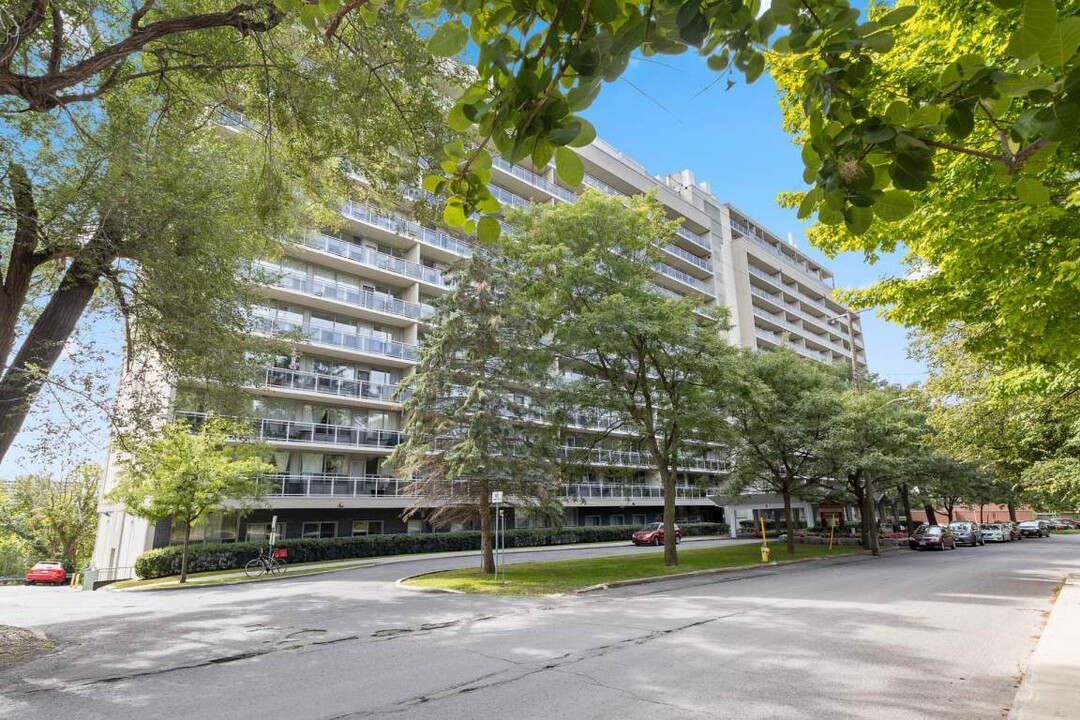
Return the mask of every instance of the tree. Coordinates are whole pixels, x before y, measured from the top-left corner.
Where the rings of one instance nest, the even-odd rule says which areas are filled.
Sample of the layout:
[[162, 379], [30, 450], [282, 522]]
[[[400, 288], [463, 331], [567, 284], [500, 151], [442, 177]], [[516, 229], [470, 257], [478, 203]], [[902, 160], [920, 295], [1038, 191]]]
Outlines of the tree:
[[[0, 46], [0, 145], [7, 159], [0, 176], [8, 200], [0, 205], [0, 250], [5, 264], [0, 295], [0, 356], [11, 359], [0, 378], [0, 458], [6, 453], [44, 385], [51, 382], [85, 399], [82, 379], [54, 377], [54, 366], [88, 312], [98, 310], [121, 317], [127, 327], [128, 356], [149, 355], [166, 375], [206, 378], [235, 387], [244, 377], [244, 353], [250, 349], [244, 310], [251, 297], [242, 272], [252, 257], [275, 252], [274, 240], [311, 225], [333, 226], [337, 203], [346, 195], [399, 191], [400, 182], [415, 182], [417, 155], [432, 155], [445, 137], [440, 120], [442, 91], [454, 72], [435, 65], [405, 17], [386, 11], [373, 22], [342, 22], [331, 44], [307, 35], [271, 3], [140, 4], [136, 9], [114, 3], [23, 0], [5, 11], [5, 34]], [[363, 157], [365, 186], [356, 184], [346, 160]]]
[[271, 454], [267, 445], [244, 441], [248, 428], [212, 415], [195, 428], [185, 421], [178, 421], [164, 425], [156, 435], [135, 439], [130, 445], [129, 456], [124, 459], [120, 481], [107, 495], [108, 500], [122, 504], [128, 513], [153, 522], [168, 520], [183, 527], [183, 542], [180, 583], [186, 582], [188, 553], [191, 527], [208, 513], [257, 502], [262, 489], [258, 481], [259, 476], [275, 473], [275, 466], [263, 459]]
[[788, 554], [795, 554], [794, 523], [791, 505], [792, 499], [806, 493], [823, 482], [833, 468], [823, 461], [819, 449], [828, 437], [832, 422], [841, 412], [842, 381], [835, 369], [802, 358], [790, 350], [781, 349], [770, 352], [749, 352], [744, 355], [744, 376], [738, 401], [730, 413], [738, 439], [734, 455], [735, 469], [732, 488], [737, 492], [752, 487], [770, 490], [782, 496], [787, 534]]
[[[956, 2], [924, 0], [898, 3], [890, 14], [906, 12], [914, 16], [891, 30], [894, 48], [826, 76], [806, 70], [810, 57], [778, 53], [773, 73], [784, 94], [785, 127], [799, 133], [810, 191], [786, 198], [806, 218], [816, 209], [819, 221], [809, 232], [810, 241], [828, 254], [860, 250], [871, 260], [902, 245], [909, 273], [844, 293], [845, 299], [858, 307], [883, 306], [887, 317], [901, 324], [942, 332], [959, 322], [966, 326], [964, 347], [1001, 367], [1077, 365], [1074, 339], [1080, 330], [1078, 267], [1075, 260], [1080, 252], [1080, 208], [1076, 180], [1080, 148], [1080, 65], [1076, 51], [1080, 38], [1080, 3], [1049, 0]], [[877, 19], [888, 9], [871, 7], [870, 16]]]
[[964, 338], [967, 328], [963, 326], [948, 333], [922, 335], [918, 346], [931, 371], [923, 392], [928, 401], [928, 422], [933, 431], [929, 444], [935, 451], [978, 465], [994, 480], [996, 499], [1007, 504], [1014, 519], [1017, 505], [1022, 502], [1053, 503], [1053, 483], [1045, 484], [1041, 481], [1052, 476], [1041, 474], [1037, 468], [1061, 470], [1080, 455], [1080, 451], [1074, 439], [1080, 418], [1080, 395], [1074, 373], [1046, 368], [1005, 369], [966, 349]]
[[921, 415], [901, 406], [911, 398], [899, 395], [896, 388], [878, 385], [859, 392], [849, 390], [842, 395], [837, 414], [830, 422], [826, 436], [814, 450], [828, 469], [828, 474], [856, 499], [862, 516], [863, 546], [880, 555], [877, 534], [877, 495], [882, 488], [876, 481], [890, 479], [900, 480], [905, 462], [919, 445], [923, 434]]
[[724, 415], [732, 394], [733, 349], [725, 342], [726, 319], [720, 308], [705, 308], [690, 298], [675, 300], [659, 294], [653, 283], [660, 246], [672, 239], [675, 227], [664, 221], [662, 208], [651, 198], [618, 199], [587, 191], [577, 203], [535, 208], [521, 218], [517, 232], [505, 241], [510, 257], [522, 267], [528, 293], [563, 376], [556, 402], [570, 415], [584, 412], [607, 418], [607, 430], [593, 435], [598, 442], [625, 432], [644, 453], [664, 488], [665, 565], [676, 566], [675, 499], [677, 480], [687, 456], [714, 456], [719, 463], [718, 443], [726, 437]]
[[21, 539], [33, 553], [43, 558], [59, 558], [71, 572], [89, 558], [94, 543], [98, 519], [97, 508], [101, 469], [95, 465], [83, 465], [76, 468], [62, 480], [40, 475], [26, 475], [17, 477], [13, 482], [0, 484], [0, 532], [9, 533]]
[[509, 503], [525, 511], [539, 512], [552, 518], [561, 517], [552, 425], [541, 423], [550, 381], [551, 356], [542, 346], [537, 318], [515, 289], [516, 273], [504, 259], [482, 248], [448, 272], [454, 287], [439, 300], [421, 349], [418, 371], [403, 383], [406, 440], [388, 458], [398, 471], [412, 479], [405, 492], [415, 498], [405, 512], [406, 517], [428, 510], [435, 525], [462, 519], [480, 524], [483, 566], [486, 573], [496, 573], [492, 537], [491, 492], [501, 490]]
[[929, 454], [908, 468], [913, 481], [918, 483], [916, 493], [923, 503], [930, 524], [936, 524], [935, 508], [939, 506], [944, 509], [949, 522], [953, 522], [955, 506], [965, 500], [979, 495], [979, 484], [985, 482], [985, 474], [974, 464], [961, 461], [945, 455]]

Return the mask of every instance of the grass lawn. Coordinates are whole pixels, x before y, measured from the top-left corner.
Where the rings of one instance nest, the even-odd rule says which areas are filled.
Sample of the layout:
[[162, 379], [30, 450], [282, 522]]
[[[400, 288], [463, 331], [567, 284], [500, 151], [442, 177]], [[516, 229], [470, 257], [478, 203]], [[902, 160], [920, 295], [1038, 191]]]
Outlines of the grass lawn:
[[[760, 565], [759, 547], [756, 543], [721, 547], [679, 550], [679, 566], [668, 568], [663, 565], [663, 549], [646, 554], [534, 563], [508, 564], [506, 571], [506, 582], [497, 581], [477, 569], [457, 570], [420, 576], [404, 581], [407, 585], [455, 590], [463, 592], [514, 595], [541, 595], [573, 592], [582, 588], [625, 580], [653, 577], [711, 569]], [[789, 556], [783, 543], [771, 543], [772, 561], [823, 557], [860, 552], [859, 547], [834, 547], [830, 554], [826, 545], [796, 545], [796, 555]]]
[[304, 564], [288, 565], [286, 574], [278, 575], [262, 575], [257, 578], [248, 578], [243, 569], [210, 571], [198, 573], [189, 573], [187, 580], [182, 586], [179, 582], [179, 576], [173, 576], [144, 580], [135, 579], [116, 582], [109, 586], [114, 589], [123, 590], [175, 589], [173, 588], [208, 586], [227, 583], [246, 582], [260, 582], [281, 579], [291, 578], [334, 570], [358, 567], [371, 564], [370, 559], [357, 559], [337, 562], [326, 562], [312, 563], [318, 567], [309, 567]]
[[1067, 530], [1051, 530], [1051, 534], [1080, 534], [1080, 529], [1069, 529]]

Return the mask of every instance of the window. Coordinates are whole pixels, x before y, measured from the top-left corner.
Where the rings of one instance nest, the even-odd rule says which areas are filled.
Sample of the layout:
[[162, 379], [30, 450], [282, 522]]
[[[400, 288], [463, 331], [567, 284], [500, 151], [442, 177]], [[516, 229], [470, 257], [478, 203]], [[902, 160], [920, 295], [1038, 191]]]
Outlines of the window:
[[[248, 523], [246, 526], [246, 542], [269, 542], [269, 539], [271, 527], [270, 523]], [[275, 541], [282, 539], [286, 537], [286, 523], [279, 522], [276, 527]]]
[[417, 519], [408, 519], [407, 532], [409, 534], [421, 534], [423, 531], [423, 520]]
[[587, 515], [583, 517], [584, 522], [584, 526], [590, 527], [594, 526], [598, 526], [601, 524], [600, 520], [600, 516], [596, 515]]
[[625, 519], [623, 515], [612, 515], [609, 520], [609, 525], [616, 525], [616, 526], [625, 524]]
[[354, 537], [359, 536], [382, 534], [382, 521], [354, 520], [352, 523], [352, 534]]
[[305, 522], [302, 526], [302, 538], [332, 538], [336, 536], [336, 522], [331, 522], [321, 521], [319, 522]]
[[321, 473], [324, 465], [323, 453], [301, 453], [301, 472], [304, 474], [316, 474]]
[[643, 514], [636, 514], [632, 516], [632, 525], [644, 525], [646, 522], [646, 516]]
[[324, 470], [326, 474], [333, 475], [347, 475], [348, 471], [348, 460], [347, 456], [339, 454], [325, 455], [325, 466]]

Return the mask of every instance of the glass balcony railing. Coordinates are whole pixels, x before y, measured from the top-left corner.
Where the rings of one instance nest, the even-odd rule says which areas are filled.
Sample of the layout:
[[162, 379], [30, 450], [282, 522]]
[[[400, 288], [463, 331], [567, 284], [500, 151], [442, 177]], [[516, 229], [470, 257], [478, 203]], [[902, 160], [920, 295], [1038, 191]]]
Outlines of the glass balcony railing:
[[712, 272], [712, 265], [710, 261], [693, 254], [675, 245], [668, 244], [663, 246], [664, 250], [697, 267], [710, 273]]
[[583, 184], [589, 187], [597, 190], [607, 195], [615, 197], [621, 197], [627, 195], [586, 172], [583, 180]]
[[294, 242], [320, 251], [357, 262], [369, 267], [397, 274], [408, 278], [446, 287], [450, 285], [450, 281], [441, 274], [439, 270], [373, 250], [373, 249], [323, 234], [317, 234], [298, 238]]
[[301, 323], [267, 316], [256, 311], [252, 319], [252, 331], [271, 336], [289, 335], [298, 333], [309, 342], [326, 345], [413, 362], [418, 360], [418, 346], [391, 340], [387, 340], [372, 336], [333, 330], [308, 323]]
[[268, 275], [272, 286], [294, 291], [313, 296], [330, 299], [351, 305], [416, 320], [426, 319], [435, 313], [434, 307], [430, 305], [405, 301], [386, 294], [368, 291], [355, 287], [321, 279], [278, 272], [277, 276], [270, 275], [274, 270], [263, 264], [260, 268]]
[[[664, 488], [660, 486], [637, 484], [588, 483], [562, 485], [562, 498], [571, 500], [612, 498], [613, 499], [664, 499]], [[680, 499], [705, 499], [712, 495], [720, 494], [720, 487], [710, 487], [702, 488], [697, 486], [677, 485], [675, 489], [675, 498]]]
[[387, 402], [399, 402], [394, 398], [399, 386], [395, 384], [374, 383], [369, 381], [348, 379], [330, 375], [279, 368], [267, 368], [261, 386], [267, 388], [317, 393], [330, 396]]
[[[273, 444], [293, 443], [304, 444], [321, 444], [362, 449], [391, 449], [401, 443], [403, 438], [402, 433], [395, 430], [376, 429], [320, 423], [263, 418], [251, 420], [252, 439]], [[196, 429], [207, 417], [206, 413], [179, 410], [174, 413], [176, 419], [186, 419]]]
[[492, 161], [494, 166], [514, 176], [535, 187], [539, 188], [560, 199], [572, 203], [578, 199], [576, 194], [550, 181], [538, 174], [516, 165], [512, 164], [497, 156], [493, 156]]
[[711, 284], [707, 282], [694, 277], [688, 274], [661, 262], [653, 263], [654, 269], [666, 276], [673, 278], [702, 292], [710, 296], [714, 294]]
[[309, 474], [297, 473], [271, 475], [259, 478], [257, 483], [264, 497], [318, 497], [351, 498], [406, 497], [405, 489], [411, 481], [389, 476], [352, 476], [328, 474]]
[[689, 240], [700, 247], [711, 251], [711, 245], [707, 237], [704, 237], [693, 232], [682, 226], [679, 226], [676, 230], [676, 234], [684, 238]]
[[505, 189], [493, 184], [488, 185], [489, 190], [492, 194], [500, 203], [522, 209], [527, 209], [532, 203], [526, 199]]
[[363, 223], [399, 234], [434, 247], [438, 247], [464, 257], [471, 257], [471, 249], [467, 243], [442, 231], [431, 229], [397, 215], [378, 210], [369, 205], [347, 200], [342, 207], [342, 212], [345, 216]]
[[[651, 468], [653, 463], [646, 453], [598, 448], [587, 448], [567, 446], [562, 446], [557, 449], [559, 457], [586, 465], [600, 465], [641, 468]], [[679, 460], [679, 471], [729, 472], [731, 467], [728, 460], [712, 459], [695, 456], [681, 456]]]

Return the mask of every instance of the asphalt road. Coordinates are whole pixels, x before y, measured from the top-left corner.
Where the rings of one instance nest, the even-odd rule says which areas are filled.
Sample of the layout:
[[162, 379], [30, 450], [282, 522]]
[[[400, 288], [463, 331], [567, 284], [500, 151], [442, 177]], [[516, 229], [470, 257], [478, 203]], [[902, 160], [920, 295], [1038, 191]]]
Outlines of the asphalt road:
[[65, 589], [0, 587], [0, 623], [36, 627], [56, 639], [57, 651], [27, 664], [0, 671], [0, 718], [267, 718], [313, 719], [387, 717], [424, 720], [638, 718], [1002, 718], [1007, 713], [1048, 611], [1054, 588], [1068, 572], [1080, 572], [1080, 535], [945, 552], [896, 552], [873, 558], [661, 583], [581, 596], [549, 598], [508, 598], [423, 594], [393, 587], [389, 580], [442, 563], [468, 564], [471, 559], [402, 563], [272, 583], [157, 593], [76, 593]]

